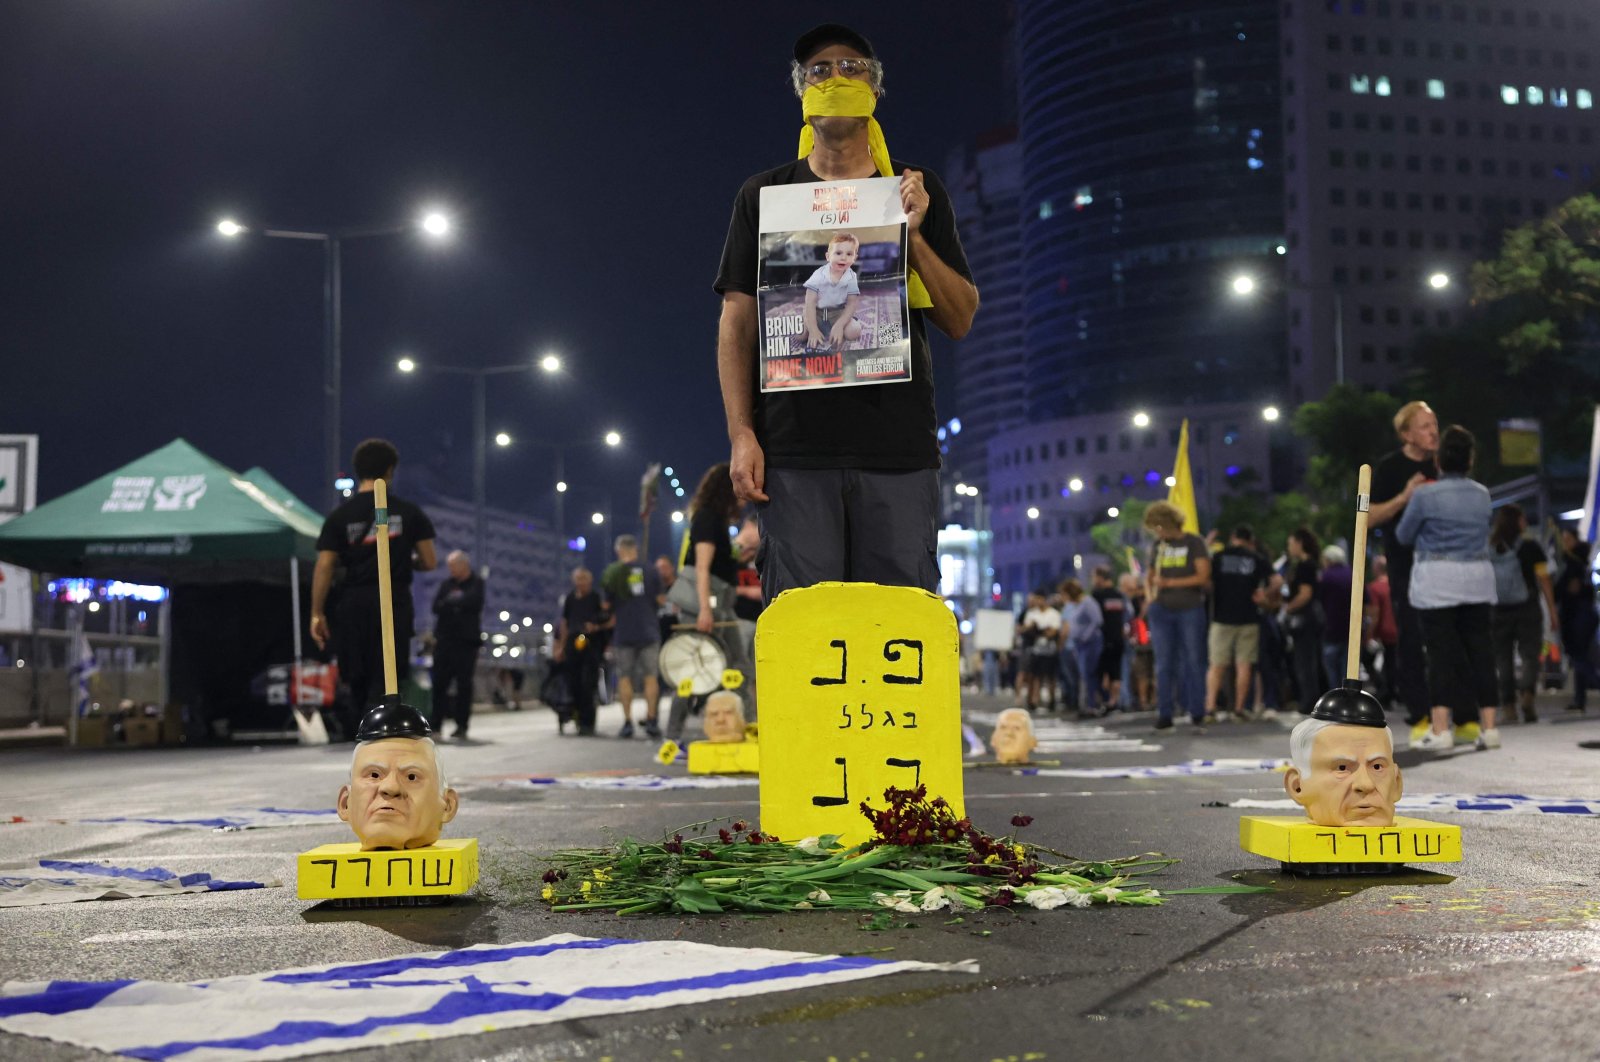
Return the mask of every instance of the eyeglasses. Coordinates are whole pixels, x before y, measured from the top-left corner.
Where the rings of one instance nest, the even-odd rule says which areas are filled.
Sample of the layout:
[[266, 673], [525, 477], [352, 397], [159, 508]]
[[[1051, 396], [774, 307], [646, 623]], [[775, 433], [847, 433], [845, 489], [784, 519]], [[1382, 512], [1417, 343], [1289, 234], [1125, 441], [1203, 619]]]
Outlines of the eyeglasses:
[[809, 84], [818, 84], [829, 79], [837, 71], [838, 75], [846, 78], [874, 80], [881, 76], [882, 64], [875, 60], [862, 58], [845, 58], [834, 61], [820, 61], [812, 63], [803, 68], [805, 81]]

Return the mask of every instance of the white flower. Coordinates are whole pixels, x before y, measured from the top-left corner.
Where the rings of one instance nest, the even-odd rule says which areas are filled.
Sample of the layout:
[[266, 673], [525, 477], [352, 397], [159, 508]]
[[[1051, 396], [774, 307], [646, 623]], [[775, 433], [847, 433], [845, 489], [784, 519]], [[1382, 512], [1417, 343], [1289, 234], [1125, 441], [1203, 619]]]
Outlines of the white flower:
[[824, 890], [819, 888], [808, 894], [806, 900], [814, 900], [820, 902], [829, 902], [831, 899], [830, 895]]
[[1092, 896], [1076, 889], [1053, 886], [1045, 886], [1029, 890], [1023, 897], [1026, 903], [1037, 909], [1048, 910], [1065, 905], [1075, 907], [1088, 907], [1092, 902]]
[[1119, 888], [1111, 886], [1105, 886], [1096, 894], [1108, 903], [1113, 903], [1123, 890]]
[[926, 912], [935, 911], [951, 907], [953, 903], [943, 887], [936, 886], [924, 893], [920, 905], [920, 910]]
[[872, 898], [876, 903], [894, 910], [909, 913], [918, 913], [920, 908], [910, 901], [911, 894], [910, 890], [899, 890], [891, 894], [877, 893], [872, 894]]
[[808, 854], [815, 855], [822, 854], [823, 851], [819, 843], [821, 838], [814, 836], [803, 838], [793, 846], [799, 850]]

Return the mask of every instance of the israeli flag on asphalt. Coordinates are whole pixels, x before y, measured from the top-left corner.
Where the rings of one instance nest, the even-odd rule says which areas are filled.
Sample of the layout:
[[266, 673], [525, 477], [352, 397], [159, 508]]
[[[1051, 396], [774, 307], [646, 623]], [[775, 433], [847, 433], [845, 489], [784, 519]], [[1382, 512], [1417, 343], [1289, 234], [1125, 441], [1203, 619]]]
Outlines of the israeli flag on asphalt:
[[179, 874], [163, 867], [127, 867], [103, 863], [54, 860], [40, 860], [37, 866], [20, 869], [0, 869], [0, 907], [40, 905], [103, 899], [178, 895], [183, 893], [239, 890], [279, 886], [279, 881], [233, 881], [214, 878], [208, 873]]
[[229, 831], [271, 827], [336, 824], [340, 821], [336, 809], [284, 809], [267, 807], [250, 809], [230, 809], [206, 815], [185, 815], [180, 813], [164, 815], [106, 817], [81, 820], [88, 823], [107, 824], [147, 824]]
[[561, 933], [535, 942], [492, 945], [182, 984], [129, 980], [98, 982], [10, 982], [0, 985], [0, 1029], [142, 1059], [183, 1062], [289, 1058], [617, 1014], [855, 980], [906, 971], [978, 972], [975, 963], [937, 964], [874, 958], [714, 946], [687, 942], [596, 939]]
[[[1512, 794], [1405, 794], [1395, 805], [1397, 811], [1405, 814], [1424, 812], [1500, 812], [1522, 814], [1567, 815], [1600, 815], [1600, 800], [1583, 798]], [[1298, 806], [1290, 799], [1246, 799], [1233, 801], [1228, 806], [1234, 808], [1296, 810]]]
[[1045, 777], [1107, 778], [1157, 778], [1246, 774], [1287, 769], [1290, 765], [1289, 759], [1237, 759], [1223, 758], [1214, 760], [1204, 759], [1192, 759], [1182, 763], [1145, 766], [1099, 768], [1054, 768], [1022, 769], [1023, 774]]

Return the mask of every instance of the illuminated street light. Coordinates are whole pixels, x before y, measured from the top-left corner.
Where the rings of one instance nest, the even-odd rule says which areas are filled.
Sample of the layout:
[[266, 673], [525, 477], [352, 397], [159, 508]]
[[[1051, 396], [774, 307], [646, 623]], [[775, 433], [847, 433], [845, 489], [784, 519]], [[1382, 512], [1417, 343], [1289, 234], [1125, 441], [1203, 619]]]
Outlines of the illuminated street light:
[[1027, 517], [1031, 520], [1035, 520], [1039, 518], [1040, 514], [1040, 510], [1036, 507], [1029, 507], [1027, 510]]
[[494, 436], [494, 440], [497, 445], [501, 447], [505, 447], [510, 445], [512, 441], [511, 435], [503, 431], [498, 433]]
[[1120, 515], [1120, 511], [1118, 507], [1112, 506], [1113, 507], [1108, 507], [1107, 512], [1108, 517], [1115, 519]]
[[1151, 422], [1151, 417], [1145, 412], [1141, 411], [1134, 414], [1132, 420], [1133, 425], [1140, 428], [1144, 428], [1149, 426]]
[[510, 620], [510, 615], [509, 611], [502, 610], [499, 614], [499, 620], [503, 622]]
[[568, 484], [564, 481], [557, 481], [555, 488], [558, 493], [565, 493], [568, 489]]
[[1081, 478], [1075, 477], [1068, 482], [1069, 491], [1078, 492], [1084, 490], [1084, 484]]
[[676, 524], [684, 521], [684, 515], [682, 511], [673, 511], [671, 514], [671, 521]]
[[247, 231], [245, 227], [232, 219], [224, 218], [217, 223], [216, 230], [222, 236], [232, 238], [240, 235]]
[[955, 485], [954, 489], [956, 494], [964, 496], [968, 493], [969, 488], [966, 483], [962, 482]]
[[1450, 278], [1448, 274], [1441, 272], [1435, 272], [1428, 277], [1428, 285], [1435, 290], [1442, 290], [1448, 287], [1450, 283]]
[[1276, 422], [1280, 417], [1280, 410], [1275, 406], [1270, 405], [1263, 408], [1262, 412], [1262, 416], [1265, 421], [1272, 422]]
[[597, 512], [592, 514], [591, 519], [592, 523], [596, 525], [600, 525], [604, 523], [605, 518], [603, 513]]
[[539, 360], [539, 366], [545, 373], [553, 373], [557, 372], [561, 369], [562, 363], [560, 357], [554, 354], [546, 354]]
[[417, 368], [417, 364], [411, 357], [403, 357], [398, 360], [397, 365], [398, 370], [403, 373], [411, 373]]
[[1256, 287], [1256, 282], [1253, 277], [1246, 274], [1240, 274], [1232, 280], [1231, 285], [1233, 292], [1240, 296], [1247, 296], [1253, 293]]
[[613, 430], [607, 432], [604, 437], [604, 441], [607, 446], [616, 447], [620, 445], [622, 441], [622, 437], [619, 432]]
[[447, 236], [451, 233], [452, 227], [450, 220], [445, 214], [437, 211], [430, 211], [423, 216], [420, 222], [420, 226], [425, 233], [432, 237], [439, 238]]
[[533, 623], [533, 619], [528, 616], [524, 616], [522, 620], [523, 626], [531, 628]]
[[1164, 485], [1171, 488], [1176, 486], [1176, 478], [1172, 476], [1167, 476], [1164, 481]]

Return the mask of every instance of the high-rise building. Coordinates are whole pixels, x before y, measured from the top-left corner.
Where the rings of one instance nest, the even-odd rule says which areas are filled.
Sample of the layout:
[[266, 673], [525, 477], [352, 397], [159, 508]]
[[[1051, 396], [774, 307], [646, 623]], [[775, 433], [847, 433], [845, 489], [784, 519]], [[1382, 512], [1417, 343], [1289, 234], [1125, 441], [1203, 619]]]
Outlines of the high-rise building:
[[1013, 125], [990, 132], [969, 147], [953, 152], [945, 171], [968, 261], [981, 293], [983, 327], [974, 330], [958, 348], [956, 415], [945, 425], [946, 467], [950, 476], [983, 489], [987, 487], [987, 441], [996, 434], [1025, 421], [1026, 376], [1021, 289], [1020, 232], [1021, 150]]
[[1169, 0], [1020, 0], [1017, 10], [1024, 330], [1030, 421], [1146, 405], [1278, 399], [1284, 373], [1282, 317], [1244, 311], [1227, 296], [1233, 273], [1276, 269], [1284, 240], [1278, 16], [1281, 0], [1194, 3]]
[[1290, 401], [1313, 400], [1340, 378], [1360, 386], [1390, 386], [1404, 373], [1409, 349], [1419, 332], [1451, 327], [1465, 306], [1468, 265], [1494, 252], [1501, 233], [1594, 186], [1600, 114], [1594, 99], [1600, 91], [1600, 6], [1592, 0], [1497, 0], [1493, 2], [1420, 2], [1416, 0], [1289, 0], [1282, 4], [1282, 91], [1288, 251], [1285, 270], [1259, 276], [1264, 296], [1275, 286], [1287, 295]]

